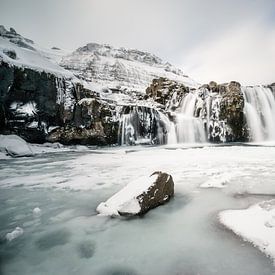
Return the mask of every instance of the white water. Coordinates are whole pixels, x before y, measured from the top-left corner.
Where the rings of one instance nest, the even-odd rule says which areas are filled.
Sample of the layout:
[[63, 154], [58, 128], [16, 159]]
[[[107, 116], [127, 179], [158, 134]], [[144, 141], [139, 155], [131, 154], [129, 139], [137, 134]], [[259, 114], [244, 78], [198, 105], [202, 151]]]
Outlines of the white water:
[[176, 127], [175, 125], [176, 130], [177, 142], [180, 143], [189, 143], [206, 142], [206, 136], [202, 119], [194, 117], [197, 100], [197, 94], [191, 92], [185, 96], [183, 100], [181, 108], [179, 113], [176, 113]]
[[244, 96], [245, 102], [245, 106], [244, 110], [252, 141], [275, 140], [275, 99], [270, 89], [260, 86], [254, 87], [243, 87], [242, 89]]
[[[226, 142], [228, 133], [230, 134], [232, 130], [225, 120], [220, 120], [220, 105], [222, 98], [218, 93], [208, 93], [203, 88], [187, 93], [179, 105], [180, 107], [173, 113], [169, 113], [174, 117], [171, 121], [166, 114], [152, 108], [136, 106], [130, 110], [130, 113], [121, 115], [120, 128], [120, 140], [122, 145], [145, 144], [156, 144], [199, 143], [204, 143], [208, 141], [217, 141]], [[275, 140], [275, 99], [271, 89], [259, 86], [253, 87], [242, 87], [245, 102], [244, 111], [248, 127], [250, 139], [252, 141], [271, 141]]]
[[129, 114], [123, 114], [121, 117], [119, 130], [121, 134], [120, 133], [121, 139], [121, 144], [123, 145], [128, 143], [133, 138], [131, 138], [134, 134], [134, 129], [132, 124], [131, 123], [131, 115]]

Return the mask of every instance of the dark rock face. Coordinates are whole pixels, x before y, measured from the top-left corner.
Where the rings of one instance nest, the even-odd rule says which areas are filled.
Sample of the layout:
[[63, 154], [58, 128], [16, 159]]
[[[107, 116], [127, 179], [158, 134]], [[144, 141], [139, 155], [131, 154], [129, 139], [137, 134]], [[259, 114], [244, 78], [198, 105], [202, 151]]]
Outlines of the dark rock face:
[[15, 51], [11, 49], [9, 50], [10, 49], [5, 49], [3, 50], [4, 54], [5, 54], [12, 59], [16, 59], [17, 56]]
[[204, 124], [204, 129], [207, 134], [207, 139], [212, 142], [223, 142], [246, 141], [248, 140], [247, 127], [244, 115], [244, 99], [240, 84], [236, 82], [231, 82], [228, 84], [217, 84], [216, 82], [212, 81], [208, 84], [202, 86], [198, 89], [191, 89], [181, 84], [165, 79], [162, 78], [158, 79], [154, 79], [152, 84], [146, 91], [146, 98], [150, 98], [162, 105], [172, 120], [176, 121], [177, 114], [182, 113], [182, 108], [185, 103], [185, 98], [191, 93], [197, 98], [193, 101], [186, 104], [193, 104], [194, 113], [192, 114], [194, 118], [199, 118]]
[[179, 105], [180, 100], [189, 92], [189, 88], [180, 83], [164, 78], [159, 78], [157, 79], [153, 79], [152, 83], [146, 90], [146, 94], [145, 99], [151, 98], [156, 102], [162, 105], [163, 105], [166, 110], [168, 109], [175, 110]]
[[29, 142], [42, 143], [46, 141], [58, 141], [67, 144], [72, 144], [76, 143], [81, 144], [104, 145], [117, 143], [118, 137], [118, 122], [115, 117], [115, 111], [114, 106], [98, 99], [96, 93], [86, 89], [81, 85], [73, 82], [69, 79], [59, 78], [52, 74], [10, 66], [4, 62], [0, 62], [0, 132], [7, 134], [14, 133], [22, 137]]
[[[172, 176], [166, 173], [165, 173], [158, 171], [159, 172], [155, 172], [151, 175], [158, 175], [158, 176], [155, 182], [146, 190], [140, 195], [137, 198], [138, 201], [141, 209], [139, 213], [137, 213], [137, 215], [141, 215], [156, 207], [157, 207], [166, 203], [174, 196], [174, 182]], [[129, 216], [129, 213], [118, 212], [122, 216]]]
[[243, 114], [244, 104], [244, 99], [243, 95], [241, 91], [241, 85], [237, 82], [230, 82], [222, 95], [222, 99], [220, 105], [220, 119], [225, 121], [229, 125], [232, 130], [232, 132], [227, 135], [226, 138], [227, 141], [245, 141], [246, 134], [245, 125], [244, 112]]
[[138, 214], [143, 214], [156, 207], [166, 203], [174, 196], [174, 182], [172, 176], [166, 173], [160, 172], [154, 172], [153, 175], [158, 173], [158, 177], [154, 184], [148, 190], [138, 197], [138, 201], [139, 201], [141, 208], [141, 212]]

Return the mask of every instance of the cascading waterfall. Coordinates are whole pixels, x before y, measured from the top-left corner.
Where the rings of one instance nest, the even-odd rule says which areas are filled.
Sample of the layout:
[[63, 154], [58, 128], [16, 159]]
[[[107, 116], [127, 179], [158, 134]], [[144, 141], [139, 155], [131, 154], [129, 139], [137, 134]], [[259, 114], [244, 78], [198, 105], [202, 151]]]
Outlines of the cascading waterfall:
[[[175, 108], [168, 108], [165, 113], [149, 106], [124, 106], [120, 118], [119, 134], [120, 138], [119, 143], [123, 145], [144, 144], [167, 144], [186, 143], [221, 142], [231, 141], [235, 136], [231, 126], [227, 119], [220, 115], [222, 106], [227, 106], [228, 102], [224, 98], [224, 91], [210, 91], [202, 87], [185, 94], [183, 98], [178, 100]], [[261, 86], [254, 87], [241, 87], [245, 102], [244, 111], [251, 141], [275, 140], [275, 99], [271, 89]], [[175, 96], [170, 100], [176, 100]]]
[[[198, 101], [197, 91], [193, 93], [191, 92], [186, 95], [183, 100], [179, 112], [175, 113], [175, 130], [177, 139], [177, 143], [189, 143], [206, 142], [206, 136], [204, 127], [204, 123], [200, 117], [195, 117], [196, 105]], [[170, 130], [173, 131], [173, 128]]]
[[152, 108], [145, 106], [124, 106], [120, 119], [119, 130], [120, 145], [152, 144], [163, 144], [167, 143], [167, 130], [170, 126], [170, 121], [165, 115], [158, 111]]
[[275, 140], [275, 99], [272, 93], [271, 89], [261, 86], [254, 87], [243, 87], [242, 90], [244, 96], [245, 102], [244, 112], [250, 132], [251, 137], [252, 141]]

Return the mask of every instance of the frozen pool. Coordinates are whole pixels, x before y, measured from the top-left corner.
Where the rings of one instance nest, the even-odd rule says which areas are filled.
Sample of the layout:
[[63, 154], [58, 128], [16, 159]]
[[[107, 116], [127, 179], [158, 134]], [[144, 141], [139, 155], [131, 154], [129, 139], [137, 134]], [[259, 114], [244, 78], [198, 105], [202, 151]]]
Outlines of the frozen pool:
[[[217, 216], [220, 210], [245, 208], [251, 204], [273, 197], [275, 190], [273, 182], [275, 177], [275, 147], [262, 147], [231, 146], [227, 147], [209, 147], [192, 149], [170, 148], [148, 148], [135, 150], [124, 148], [83, 152], [47, 154], [32, 158], [1, 160], [0, 215], [0, 274], [96, 274], [157, 274], [275, 274], [275, 269], [271, 260], [266, 257], [249, 243], [243, 241], [219, 224]], [[153, 210], [143, 217], [131, 219], [116, 219], [96, 216], [95, 207], [134, 178], [149, 174], [156, 170], [162, 170], [170, 173], [174, 176], [176, 196], [170, 203]], [[4, 239], [6, 235], [18, 226], [24, 230], [24, 234], [9, 242]], [[204, 182], [208, 186], [220, 186], [224, 188], [199, 188]], [[38, 216], [32, 212], [37, 206], [42, 210]]]

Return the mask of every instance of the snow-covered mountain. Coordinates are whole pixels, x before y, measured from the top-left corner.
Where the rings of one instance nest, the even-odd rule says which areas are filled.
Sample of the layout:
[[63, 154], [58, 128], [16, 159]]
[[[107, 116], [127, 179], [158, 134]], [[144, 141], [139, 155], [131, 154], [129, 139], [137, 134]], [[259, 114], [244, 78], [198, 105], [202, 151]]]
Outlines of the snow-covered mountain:
[[197, 87], [199, 84], [184, 74], [181, 70], [174, 67], [167, 62], [163, 62], [160, 58], [150, 53], [132, 49], [119, 48], [115, 48], [111, 46], [91, 43], [72, 52], [63, 50], [56, 47], [48, 49], [39, 45], [33, 41], [20, 35], [12, 28], [6, 30], [4, 26], [0, 26], [0, 60], [18, 67], [29, 68], [41, 72], [45, 72], [54, 74], [59, 77], [74, 78], [74, 81], [84, 84], [87, 88], [100, 93], [101, 91], [111, 89], [130, 92], [136, 92], [145, 93], [146, 88], [149, 86], [154, 78], [165, 77], [169, 79], [177, 81], [191, 87]]
[[60, 63], [60, 65], [74, 73], [78, 78], [88, 81], [91, 88], [97, 90], [109, 88], [114, 89], [139, 92], [144, 93], [146, 89], [151, 83], [154, 78], [164, 77], [173, 80], [177, 81], [191, 87], [197, 87], [199, 84], [184, 74], [181, 70], [174, 67], [167, 62], [163, 62], [160, 58], [150, 53], [132, 49], [119, 48], [115, 48], [109, 45], [103, 45], [94, 43], [90, 43], [85, 46], [78, 49], [72, 53], [63, 57]]
[[51, 73], [59, 77], [74, 78], [73, 74], [61, 67], [58, 63], [61, 59], [67, 52], [58, 48], [54, 47], [50, 49], [45, 48], [37, 44], [33, 41], [20, 35], [12, 27], [10, 30], [6, 30], [4, 26], [0, 25], [0, 60], [14, 66], [24, 68], [28, 68], [40, 72], [45, 71], [43, 72]]

